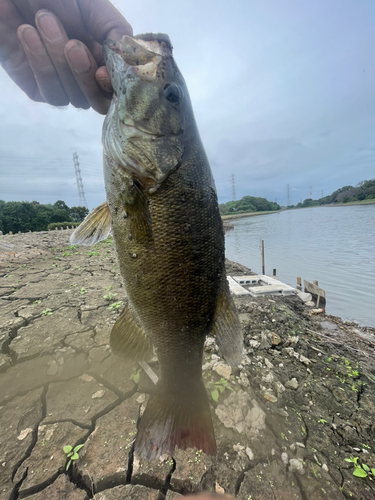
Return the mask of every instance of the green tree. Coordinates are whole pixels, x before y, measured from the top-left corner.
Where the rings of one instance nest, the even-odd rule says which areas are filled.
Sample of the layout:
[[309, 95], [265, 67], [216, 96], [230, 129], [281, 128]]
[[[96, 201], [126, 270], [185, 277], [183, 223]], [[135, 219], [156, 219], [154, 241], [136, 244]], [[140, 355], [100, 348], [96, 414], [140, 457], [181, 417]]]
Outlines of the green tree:
[[82, 222], [85, 218], [88, 215], [89, 211], [86, 207], [78, 206], [76, 207], [71, 207], [70, 210], [70, 215], [73, 221], [78, 222]]

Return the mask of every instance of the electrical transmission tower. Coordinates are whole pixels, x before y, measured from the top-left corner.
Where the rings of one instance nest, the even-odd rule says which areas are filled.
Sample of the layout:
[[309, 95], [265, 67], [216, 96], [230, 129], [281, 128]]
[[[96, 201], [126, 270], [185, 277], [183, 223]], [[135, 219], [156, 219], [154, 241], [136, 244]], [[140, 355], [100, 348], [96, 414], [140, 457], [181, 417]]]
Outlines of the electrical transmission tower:
[[79, 197], [79, 206], [84, 206], [87, 210], [88, 208], [87, 202], [86, 200], [83, 185], [81, 174], [80, 166], [78, 158], [78, 154], [75, 152], [73, 155], [73, 159], [76, 176], [77, 185]]
[[312, 199], [312, 187], [310, 184], [310, 199]]
[[234, 202], [236, 200], [236, 196], [235, 181], [235, 175], [233, 174], [231, 174], [231, 183], [232, 197]]
[[290, 204], [290, 186], [291, 185], [287, 184], [287, 206], [291, 205]]

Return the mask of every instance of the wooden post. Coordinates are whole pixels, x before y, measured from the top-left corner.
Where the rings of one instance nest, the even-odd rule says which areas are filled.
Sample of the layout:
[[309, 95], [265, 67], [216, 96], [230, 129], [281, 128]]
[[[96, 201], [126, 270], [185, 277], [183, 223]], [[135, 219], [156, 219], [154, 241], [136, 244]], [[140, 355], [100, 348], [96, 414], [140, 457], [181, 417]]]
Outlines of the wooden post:
[[276, 276], [277, 275], [276, 270], [277, 269], [273, 269], [273, 276]]
[[261, 246], [262, 262], [262, 274], [265, 275], [265, 266], [264, 249], [264, 240], [261, 240]]
[[301, 277], [297, 277], [297, 284], [296, 288], [299, 290], [302, 290], [302, 282]]

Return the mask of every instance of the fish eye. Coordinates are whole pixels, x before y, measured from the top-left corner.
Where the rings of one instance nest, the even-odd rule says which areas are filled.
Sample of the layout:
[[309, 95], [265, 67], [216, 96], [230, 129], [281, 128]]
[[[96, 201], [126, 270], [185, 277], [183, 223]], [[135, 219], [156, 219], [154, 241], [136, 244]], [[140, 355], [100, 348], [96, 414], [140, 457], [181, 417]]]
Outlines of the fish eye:
[[178, 86], [172, 83], [173, 84], [166, 84], [164, 87], [164, 95], [168, 101], [172, 102], [170, 103], [175, 103], [179, 102], [181, 94]]

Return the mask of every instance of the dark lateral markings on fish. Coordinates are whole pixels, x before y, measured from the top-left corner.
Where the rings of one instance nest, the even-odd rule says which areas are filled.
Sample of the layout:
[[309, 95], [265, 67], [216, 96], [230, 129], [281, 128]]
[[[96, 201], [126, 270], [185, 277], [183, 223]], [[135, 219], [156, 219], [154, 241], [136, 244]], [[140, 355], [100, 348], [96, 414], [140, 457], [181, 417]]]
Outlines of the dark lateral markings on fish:
[[145, 34], [132, 37], [126, 35], [118, 42], [106, 41], [102, 49], [114, 91], [112, 103], [103, 125], [103, 145], [104, 177], [107, 200], [92, 211], [72, 235], [71, 243], [91, 245], [105, 238], [112, 232], [120, 269], [127, 295], [127, 304], [112, 329], [110, 340], [112, 352], [129, 360], [148, 361], [156, 349], [161, 377], [141, 419], [134, 450], [143, 458], [154, 459], [164, 453], [173, 454], [176, 446], [182, 449], [197, 448], [208, 454], [216, 454], [216, 445], [208, 398], [202, 377], [202, 359], [205, 337], [209, 333], [215, 337], [221, 354], [232, 367], [239, 364], [242, 356], [243, 335], [225, 274], [224, 238], [215, 185], [207, 157], [199, 135], [186, 85], [172, 55], [172, 46], [168, 36], [163, 34]]

